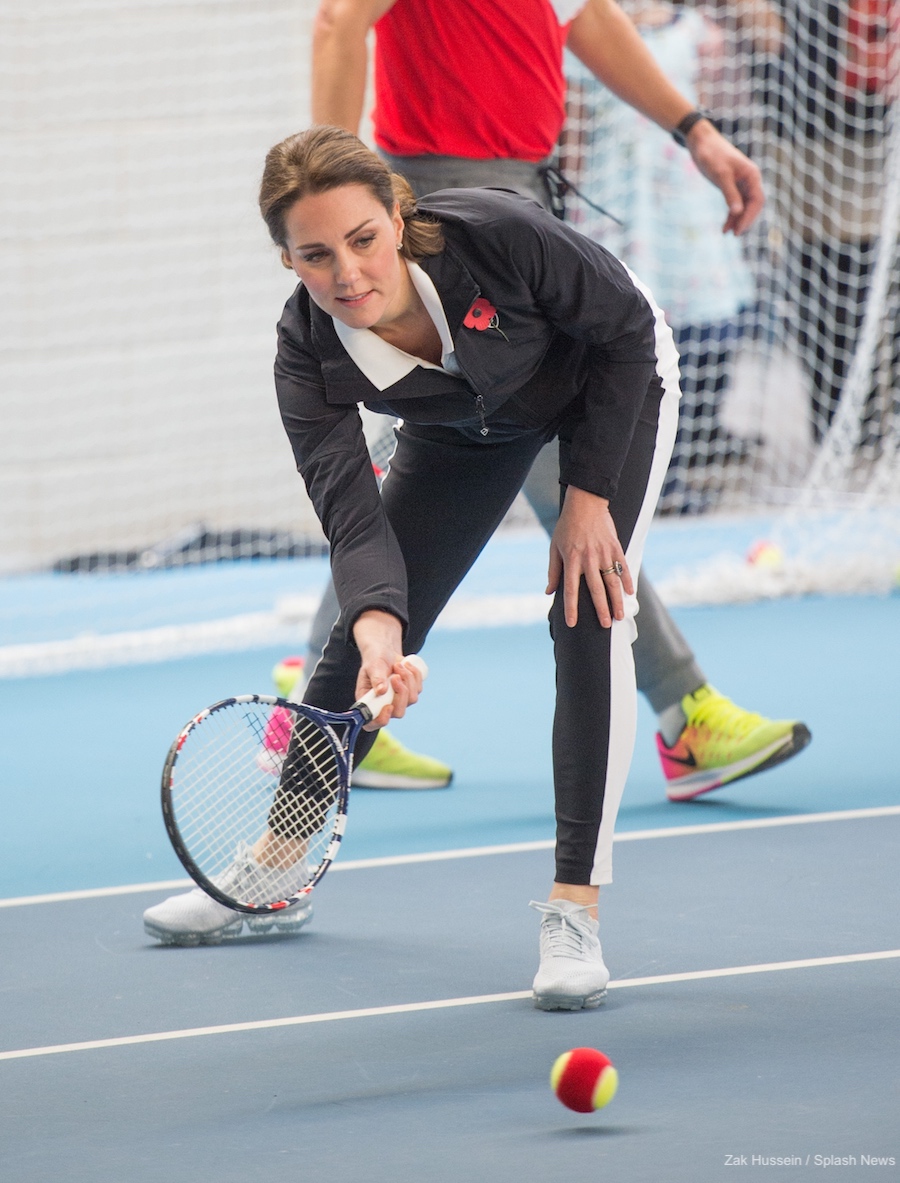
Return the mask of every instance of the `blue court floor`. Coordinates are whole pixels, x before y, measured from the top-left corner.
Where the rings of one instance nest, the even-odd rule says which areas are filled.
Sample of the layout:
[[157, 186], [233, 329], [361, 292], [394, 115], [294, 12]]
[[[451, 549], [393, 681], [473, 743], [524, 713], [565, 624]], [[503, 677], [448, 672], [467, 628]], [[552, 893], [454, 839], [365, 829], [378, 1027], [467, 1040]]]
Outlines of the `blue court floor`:
[[[215, 948], [163, 949], [144, 936], [140, 913], [185, 875], [169, 850], [157, 805], [160, 767], [173, 733], [203, 704], [234, 692], [266, 688], [277, 649], [0, 681], [1, 769], [7, 815], [0, 841], [0, 1089], [0, 1178], [15, 1183], [230, 1183], [270, 1179], [389, 1183], [557, 1183], [576, 1178], [679, 1183], [730, 1181], [741, 1155], [768, 1179], [900, 1178], [900, 923], [900, 796], [895, 755], [900, 655], [900, 598], [792, 601], [676, 612], [715, 685], [745, 706], [808, 722], [814, 743], [789, 764], [688, 805], [667, 804], [653, 745], [653, 718], [642, 706], [635, 758], [620, 817], [614, 882], [601, 900], [601, 937], [615, 983], [598, 1012], [550, 1016], [532, 1009], [528, 993], [537, 958], [538, 917], [526, 904], [545, 895], [552, 873], [549, 726], [553, 671], [545, 625], [434, 633], [425, 652], [432, 670], [426, 694], [397, 731], [406, 742], [447, 759], [457, 771], [452, 789], [428, 793], [353, 792], [342, 860], [316, 890], [314, 923], [296, 938], [241, 938]], [[584, 1117], [560, 1107], [546, 1081], [555, 1056], [578, 1044], [601, 1047], [620, 1069], [620, 1092], [605, 1111]]]
[[[4, 1098], [2, 1177], [24, 1183], [62, 1179], [106, 1183], [241, 1183], [248, 1179], [329, 1177], [341, 1183], [476, 1179], [510, 1183], [542, 1183], [574, 1177], [695, 1183], [731, 1178], [728, 1155], [794, 1158], [803, 1164], [764, 1178], [817, 1177], [816, 1156], [899, 1160], [897, 1034], [900, 817], [896, 816], [638, 839], [617, 847], [617, 883], [602, 903], [604, 946], [615, 979], [603, 1008], [574, 1015], [538, 1013], [525, 995], [535, 964], [537, 917], [525, 904], [545, 891], [551, 870], [549, 850], [336, 871], [320, 887], [314, 924], [299, 937], [239, 938], [220, 947], [185, 950], [153, 946], [141, 937], [140, 912], [155, 896], [144, 894], [0, 910], [7, 1002], [5, 1044], [32, 1051], [0, 1062]], [[606, 1110], [586, 1117], [565, 1111], [548, 1090], [549, 1067], [564, 1049], [584, 1045], [601, 1047], [620, 1069], [620, 1091]], [[858, 1166], [828, 1169], [829, 1179], [858, 1178]], [[897, 1178], [888, 1165], [875, 1178]]]
[[[0, 897], [167, 880], [182, 873], [165, 836], [158, 803], [160, 770], [170, 741], [201, 706], [235, 693], [270, 691], [269, 670], [284, 652], [272, 649], [32, 678], [0, 679], [0, 783], [8, 788], [6, 824], [0, 834]], [[674, 610], [711, 680], [739, 703], [774, 717], [802, 717], [815, 735], [812, 745], [793, 762], [687, 806], [666, 803], [649, 711], [642, 701], [635, 756], [619, 819], [620, 830], [693, 823], [897, 803], [896, 727], [900, 660], [900, 596], [886, 598], [795, 600], [739, 606]], [[553, 833], [549, 745], [553, 686], [552, 659], [546, 625], [433, 633], [424, 652], [432, 670], [425, 696], [395, 729], [405, 743], [449, 761], [457, 772], [453, 789], [444, 793], [355, 793], [344, 853], [347, 859], [546, 839]]]

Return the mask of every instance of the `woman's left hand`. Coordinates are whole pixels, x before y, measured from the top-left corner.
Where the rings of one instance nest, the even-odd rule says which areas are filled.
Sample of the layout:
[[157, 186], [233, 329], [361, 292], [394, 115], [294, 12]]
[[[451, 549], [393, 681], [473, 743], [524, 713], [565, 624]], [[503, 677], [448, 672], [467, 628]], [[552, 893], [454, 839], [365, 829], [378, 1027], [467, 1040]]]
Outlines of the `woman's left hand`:
[[[602, 627], [609, 628], [614, 620], [624, 619], [624, 594], [634, 594], [634, 584], [609, 509], [609, 501], [573, 486], [568, 486], [563, 507], [551, 540], [547, 594], [554, 594], [563, 582], [565, 624], [572, 628], [577, 622], [580, 581], [583, 576]], [[621, 564], [621, 575], [616, 572], [616, 564]]]

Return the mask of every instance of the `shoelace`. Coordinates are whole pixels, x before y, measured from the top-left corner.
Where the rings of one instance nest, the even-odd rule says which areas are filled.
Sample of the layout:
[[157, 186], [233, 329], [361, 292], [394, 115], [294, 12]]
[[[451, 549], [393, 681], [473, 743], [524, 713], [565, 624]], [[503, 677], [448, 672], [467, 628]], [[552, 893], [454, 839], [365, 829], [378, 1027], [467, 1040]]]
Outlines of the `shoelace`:
[[583, 909], [578, 913], [573, 914], [560, 912], [551, 902], [545, 904], [534, 902], [531, 906], [544, 915], [559, 923], [543, 925], [542, 934], [545, 935], [553, 955], [579, 958], [584, 956], [584, 939], [593, 936], [587, 917], [587, 910]]

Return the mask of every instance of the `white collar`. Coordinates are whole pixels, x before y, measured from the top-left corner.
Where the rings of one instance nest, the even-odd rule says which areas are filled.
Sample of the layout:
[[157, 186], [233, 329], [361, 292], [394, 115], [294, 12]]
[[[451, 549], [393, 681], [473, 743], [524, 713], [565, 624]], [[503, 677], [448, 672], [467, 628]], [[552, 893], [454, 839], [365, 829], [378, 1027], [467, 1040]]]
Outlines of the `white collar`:
[[386, 341], [369, 329], [353, 329], [336, 318], [332, 318], [337, 335], [351, 359], [374, 386], [381, 391], [395, 384], [418, 366], [442, 370], [455, 350], [445, 313], [435, 285], [425, 271], [414, 262], [406, 261], [410, 277], [440, 335], [442, 351], [441, 366], [409, 354]]

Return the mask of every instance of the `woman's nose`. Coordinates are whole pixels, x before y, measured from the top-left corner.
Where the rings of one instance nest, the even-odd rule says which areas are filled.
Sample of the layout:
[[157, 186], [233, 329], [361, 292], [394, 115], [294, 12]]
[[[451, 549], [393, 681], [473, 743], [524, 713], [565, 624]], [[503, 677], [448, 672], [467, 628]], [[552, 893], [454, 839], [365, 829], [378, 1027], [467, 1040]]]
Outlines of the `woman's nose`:
[[355, 282], [359, 275], [359, 268], [356, 259], [350, 254], [344, 254], [342, 253], [335, 256], [335, 281], [342, 286], [350, 286]]

